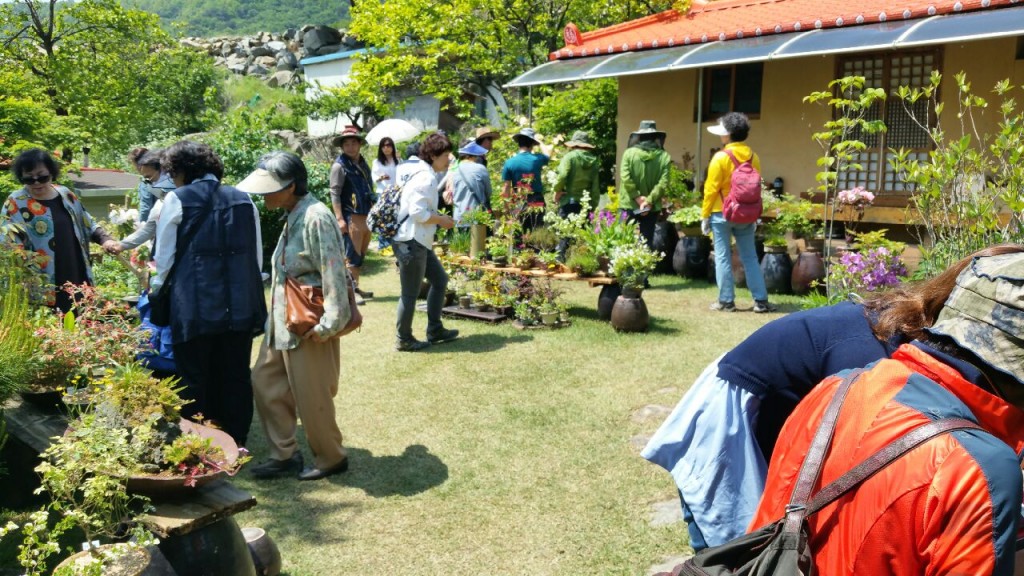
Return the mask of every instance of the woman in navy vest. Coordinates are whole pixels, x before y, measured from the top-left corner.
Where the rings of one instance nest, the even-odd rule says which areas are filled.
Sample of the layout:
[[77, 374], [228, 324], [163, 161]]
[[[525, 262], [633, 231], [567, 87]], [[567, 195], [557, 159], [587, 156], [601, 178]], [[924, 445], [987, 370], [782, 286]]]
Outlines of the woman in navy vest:
[[348, 126], [333, 140], [334, 146], [340, 146], [343, 153], [339, 155], [331, 167], [329, 179], [332, 203], [335, 216], [346, 240], [346, 258], [349, 272], [356, 286], [355, 292], [363, 298], [373, 298], [372, 292], [362, 291], [359, 286], [360, 271], [371, 237], [371, 233], [367, 224], [367, 216], [374, 201], [371, 171], [366, 161], [360, 154], [361, 146], [367, 142], [355, 126]]
[[183, 416], [192, 418], [201, 413], [204, 419], [213, 421], [241, 445], [245, 445], [253, 414], [253, 401], [249, 366], [253, 335], [262, 331], [267, 315], [261, 275], [262, 254], [258, 211], [247, 194], [220, 184], [224, 165], [208, 145], [182, 140], [165, 151], [161, 166], [179, 187], [166, 195], [157, 230], [156, 276], [151, 283], [153, 294], [170, 289], [170, 324], [174, 355], [184, 387], [183, 398], [190, 401], [182, 410]]

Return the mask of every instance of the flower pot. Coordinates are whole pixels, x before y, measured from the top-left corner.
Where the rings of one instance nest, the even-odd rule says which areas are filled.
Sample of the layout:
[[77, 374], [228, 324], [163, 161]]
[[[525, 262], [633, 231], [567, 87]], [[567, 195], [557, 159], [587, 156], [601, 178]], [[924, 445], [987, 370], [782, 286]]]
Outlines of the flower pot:
[[766, 246], [766, 252], [761, 261], [761, 267], [768, 292], [774, 294], [787, 294], [791, 292], [792, 270], [792, 262], [785, 246]]
[[231, 517], [226, 517], [186, 534], [162, 538], [159, 547], [177, 574], [219, 574], [237, 576], [256, 576], [253, 558], [245, 539], [236, 521]]
[[621, 293], [621, 287], [617, 284], [609, 284], [603, 286], [600, 293], [597, 306], [598, 316], [600, 320], [608, 321], [611, 318], [612, 310], [616, 300]]
[[704, 236], [683, 236], [679, 240], [674, 251], [672, 259], [672, 265], [674, 272], [684, 277], [692, 279], [701, 279], [706, 278], [711, 245], [710, 239]]
[[[152, 474], [138, 473], [128, 477], [126, 485], [130, 493], [152, 496], [176, 496], [190, 493], [197, 488], [227, 476], [227, 472], [220, 470], [213, 470], [194, 477], [194, 485], [186, 485], [184, 475], [166, 473]], [[183, 419], [179, 423], [182, 433], [193, 433], [205, 438], [211, 439], [212, 443], [223, 451], [225, 459], [224, 466], [233, 467], [240, 453], [237, 445], [231, 436], [221, 430]]]
[[652, 243], [654, 250], [665, 255], [659, 262], [655, 268], [653, 274], [671, 274], [673, 271], [673, 257], [678, 241], [678, 237], [673, 223], [666, 221], [660, 221], [656, 223]]
[[812, 288], [812, 284], [816, 281], [824, 281], [826, 273], [825, 264], [820, 252], [809, 249], [798, 255], [797, 259], [793, 267], [791, 278], [791, 287], [794, 294], [801, 295], [807, 294]]
[[487, 226], [480, 224], [475, 224], [470, 227], [470, 257], [475, 260], [485, 251], [485, 244], [487, 233]]
[[280, 573], [282, 566], [281, 554], [277, 546], [263, 529], [255, 527], [242, 528], [242, 533], [248, 546], [258, 576], [276, 576]]
[[458, 304], [460, 308], [467, 309], [471, 307], [472, 303], [472, 297], [468, 295], [463, 295], [458, 297]]
[[[97, 549], [101, 553], [108, 554], [112, 552], [119, 555], [104, 560], [103, 574], [116, 574], [126, 576], [172, 576], [176, 573], [158, 549], [154, 548], [129, 547], [123, 544], [109, 544], [101, 546]], [[82, 551], [67, 558], [58, 565], [55, 572], [65, 569], [71, 570], [74, 574], [84, 569], [90, 558], [91, 551]]]
[[505, 267], [508, 262], [507, 256], [496, 256], [492, 257], [492, 261], [495, 266], [501, 267]]
[[558, 322], [558, 312], [542, 312], [541, 315], [541, 320], [543, 324], [549, 326], [555, 326]]
[[618, 332], [646, 332], [649, 326], [649, 313], [640, 290], [626, 289], [616, 300], [611, 311], [611, 324]]

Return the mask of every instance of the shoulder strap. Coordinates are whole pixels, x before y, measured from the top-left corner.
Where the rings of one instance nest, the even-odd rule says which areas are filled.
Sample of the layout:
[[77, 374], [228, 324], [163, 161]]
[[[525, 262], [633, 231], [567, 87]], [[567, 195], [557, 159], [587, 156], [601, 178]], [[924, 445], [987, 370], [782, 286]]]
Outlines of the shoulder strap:
[[806, 509], [813, 487], [819, 478], [825, 457], [830, 447], [841, 407], [854, 381], [863, 373], [863, 369], [855, 369], [845, 376], [833, 396], [816, 431], [802, 465], [786, 511], [785, 531], [798, 532], [806, 515]]
[[734, 169], [739, 167], [742, 163], [738, 161], [733, 152], [727, 148], [723, 148], [722, 151], [730, 157], [734, 165]]
[[914, 448], [934, 437], [953, 430], [968, 429], [984, 430], [977, 424], [963, 418], [948, 418], [931, 422], [914, 429], [895, 440], [819, 491], [807, 506], [807, 515], [813, 514], [828, 505]]

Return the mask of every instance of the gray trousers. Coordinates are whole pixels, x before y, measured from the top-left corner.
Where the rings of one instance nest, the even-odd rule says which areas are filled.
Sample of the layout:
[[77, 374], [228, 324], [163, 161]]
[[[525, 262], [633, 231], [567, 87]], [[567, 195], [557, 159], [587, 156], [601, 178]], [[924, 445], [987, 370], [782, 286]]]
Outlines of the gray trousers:
[[438, 333], [443, 329], [441, 314], [445, 299], [448, 277], [441, 263], [432, 250], [413, 240], [394, 242], [393, 247], [399, 269], [401, 292], [397, 310], [397, 336], [399, 340], [408, 341], [413, 339], [412, 323], [416, 302], [424, 277], [430, 285], [427, 297], [427, 337]]

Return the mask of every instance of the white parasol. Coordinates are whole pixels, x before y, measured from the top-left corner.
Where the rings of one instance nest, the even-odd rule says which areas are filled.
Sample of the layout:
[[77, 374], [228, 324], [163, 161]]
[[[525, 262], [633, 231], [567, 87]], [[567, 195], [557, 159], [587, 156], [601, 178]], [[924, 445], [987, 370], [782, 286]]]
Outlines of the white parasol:
[[389, 137], [396, 143], [407, 141], [413, 139], [423, 131], [404, 119], [387, 119], [377, 124], [366, 136], [367, 143], [370, 145], [378, 145], [383, 138]]

